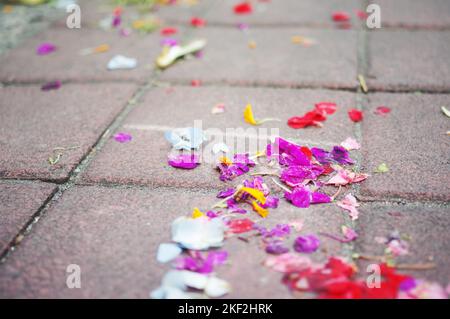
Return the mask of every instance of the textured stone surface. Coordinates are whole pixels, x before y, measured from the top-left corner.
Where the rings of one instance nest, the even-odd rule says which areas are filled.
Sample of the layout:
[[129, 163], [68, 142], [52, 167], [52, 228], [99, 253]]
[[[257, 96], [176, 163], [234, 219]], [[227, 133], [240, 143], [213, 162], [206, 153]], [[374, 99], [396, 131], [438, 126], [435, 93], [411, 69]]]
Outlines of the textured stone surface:
[[[176, 65], [165, 70], [161, 77], [162, 79], [189, 82], [193, 79], [212, 82], [223, 82], [231, 84], [291, 86], [317, 86], [333, 88], [355, 88], [357, 84], [356, 77], [356, 32], [348, 30], [324, 30], [289, 28], [257, 28], [245, 33], [237, 29], [208, 27], [191, 31], [189, 38], [205, 38], [208, 42], [202, 58], [185, 61], [181, 61]], [[299, 35], [316, 39], [317, 45], [306, 47], [291, 42], [291, 36]], [[255, 41], [256, 45], [254, 49], [249, 48], [249, 41]]]
[[450, 17], [448, 13], [450, 12], [450, 2], [445, 0], [430, 0], [426, 1], [416, 0], [375, 0], [371, 2], [379, 5], [381, 10], [382, 27], [386, 27], [429, 28], [446, 28], [450, 27]]
[[[355, 251], [363, 254], [379, 256], [384, 254], [384, 250], [387, 245], [377, 243], [374, 237], [388, 237], [395, 230], [399, 231], [402, 236], [409, 237], [409, 255], [399, 257], [395, 260], [400, 264], [410, 264], [433, 263], [437, 266], [433, 269], [416, 271], [406, 270], [402, 270], [399, 272], [413, 275], [418, 278], [424, 278], [437, 281], [444, 287], [449, 283], [450, 273], [449, 265], [450, 259], [448, 252], [450, 248], [450, 236], [448, 232], [450, 225], [450, 209], [448, 206], [418, 205], [395, 205], [371, 204], [361, 208], [361, 213], [358, 222], [358, 232], [360, 237], [355, 244]], [[361, 263], [365, 265], [368, 263]]]
[[[44, 92], [37, 86], [11, 87], [0, 88], [0, 177], [17, 178], [29, 178], [50, 179], [60, 181], [66, 179], [68, 174], [95, 143], [99, 137], [132, 96], [136, 86], [129, 84], [115, 84], [81, 85], [77, 84], [63, 85], [59, 90]], [[52, 165], [47, 160], [51, 156], [55, 157], [52, 150], [58, 147], [78, 147], [64, 151], [58, 164]]]
[[[127, 81], [131, 80], [140, 81], [148, 80], [152, 71], [154, 58], [158, 55], [161, 48], [156, 35], [143, 35], [135, 33], [127, 37], [120, 36], [117, 31], [105, 31], [87, 28], [75, 29], [59, 28], [55, 27], [39, 34], [26, 41], [16, 48], [0, 56], [0, 80], [4, 82], [28, 82], [37, 81], [41, 82], [58, 80], [71, 81], [115, 80]], [[138, 64], [136, 68], [131, 70], [108, 70], [107, 65], [111, 58], [118, 54], [137, 59]], [[57, 50], [51, 54], [40, 56], [36, 54], [37, 47], [44, 42], [50, 42], [57, 46]], [[110, 50], [106, 52], [82, 56], [79, 51], [88, 48], [94, 48], [103, 44], [109, 44]]]
[[20, 230], [27, 225], [27, 223], [31, 221], [32, 217], [37, 211], [48, 197], [55, 189], [55, 185], [44, 183], [10, 183], [0, 182], [0, 254], [4, 252], [8, 247], [12, 240], [18, 235]]
[[331, 17], [334, 12], [339, 11], [346, 11], [351, 15], [355, 25], [357, 21], [355, 11], [363, 8], [362, 4], [358, 1], [354, 0], [310, 0], [302, 1], [294, 0], [272, 1], [259, 1], [253, 2], [253, 13], [245, 15], [236, 15], [233, 10], [234, 5], [243, 2], [240, 0], [212, 0], [210, 1], [199, 1], [199, 5], [190, 6], [185, 4], [162, 7], [156, 14], [164, 19], [168, 22], [189, 23], [191, 17], [197, 16], [205, 19], [210, 24], [230, 25], [234, 26], [240, 23], [247, 23], [251, 25], [271, 25], [269, 26], [292, 25], [322, 27], [335, 27]]
[[[434, 199], [446, 201], [450, 200], [449, 158], [448, 153], [450, 141], [446, 133], [448, 129], [448, 120], [440, 109], [440, 105], [446, 105], [449, 99], [449, 95], [403, 94], [380, 94], [369, 95], [370, 104], [365, 111], [366, 117], [362, 123], [363, 135], [363, 170], [371, 172], [383, 162], [387, 164], [390, 170], [383, 174], [374, 174], [361, 185], [362, 195], [382, 199], [392, 197], [399, 197], [411, 199]], [[387, 116], [380, 116], [373, 113], [376, 107], [384, 105], [393, 109]]]
[[[255, 131], [245, 131], [239, 134], [259, 134], [255, 127], [246, 123], [243, 118], [243, 109], [247, 103], [252, 103], [254, 112], [256, 118], [279, 117], [282, 122], [267, 122], [259, 127], [267, 129], [267, 134], [277, 133], [271, 129], [278, 129], [282, 137], [293, 139], [303, 145], [320, 145], [328, 148], [341, 142], [353, 133], [353, 125], [348, 118], [346, 111], [355, 104], [353, 93], [319, 90], [304, 90], [202, 87], [197, 88], [183, 87], [174, 87], [170, 94], [163, 88], [151, 89], [135, 109], [129, 114], [122, 127], [117, 131], [130, 133], [134, 138], [130, 143], [122, 144], [112, 140], [99, 152], [84, 176], [86, 182], [99, 182], [132, 183], [189, 187], [207, 187], [222, 188], [225, 184], [219, 180], [219, 175], [210, 161], [193, 170], [181, 170], [170, 167], [167, 163], [167, 156], [171, 151], [171, 145], [164, 139], [164, 131], [177, 127], [194, 127], [194, 120], [202, 120], [202, 130], [215, 128], [224, 134], [227, 128], [238, 128]], [[339, 110], [326, 121], [323, 128], [311, 128], [295, 130], [287, 126], [287, 119], [294, 115], [302, 115], [314, 107], [314, 102], [331, 101], [337, 103]], [[247, 152], [253, 155], [258, 150], [264, 150], [267, 144], [267, 139], [251, 139], [251, 146], [248, 139], [239, 138], [239, 141], [246, 142], [245, 147], [237, 148], [239, 153]], [[226, 110], [223, 114], [211, 115], [211, 108], [218, 103], [224, 103]], [[216, 136], [204, 145], [205, 154], [211, 154], [211, 146], [222, 140]], [[238, 139], [234, 139], [227, 143], [232, 151], [233, 142], [239, 147]]]
[[[213, 193], [196, 193], [184, 191], [138, 189], [89, 187], [75, 187], [65, 193], [59, 202], [33, 227], [33, 231], [10, 257], [6, 263], [0, 266], [0, 297], [95, 297], [99, 298], [130, 297], [144, 298], [159, 285], [163, 274], [170, 267], [157, 264], [155, 256], [159, 243], [170, 241], [170, 224], [176, 217], [190, 213], [193, 206], [205, 210], [215, 201]], [[247, 244], [235, 238], [229, 238], [224, 248], [229, 252], [229, 264], [219, 267], [217, 271], [218, 276], [227, 280], [233, 285], [233, 291], [228, 297], [245, 298], [280, 298], [289, 297], [287, 289], [280, 283], [281, 275], [259, 265], [265, 256], [257, 247], [256, 237]], [[302, 234], [314, 233], [319, 230], [336, 233], [345, 221], [344, 214], [329, 206], [322, 205], [307, 209], [300, 209], [283, 202], [279, 208], [273, 211], [264, 222], [254, 213], [249, 213], [249, 217], [268, 226], [273, 226], [279, 223], [300, 220], [306, 222]], [[66, 284], [66, 267], [70, 264], [78, 264], [81, 268], [81, 289], [67, 289]], [[345, 253], [345, 248], [335, 241], [323, 238], [321, 251], [312, 255], [313, 259], [322, 260], [324, 251], [331, 253]]]
[[446, 31], [439, 32], [421, 31], [375, 31], [369, 33], [369, 62], [370, 66], [369, 71], [368, 82], [369, 88], [388, 90], [408, 90], [412, 91], [419, 90], [447, 91], [450, 87], [450, 62], [448, 58], [450, 54], [450, 47], [446, 44], [450, 42], [450, 32]]

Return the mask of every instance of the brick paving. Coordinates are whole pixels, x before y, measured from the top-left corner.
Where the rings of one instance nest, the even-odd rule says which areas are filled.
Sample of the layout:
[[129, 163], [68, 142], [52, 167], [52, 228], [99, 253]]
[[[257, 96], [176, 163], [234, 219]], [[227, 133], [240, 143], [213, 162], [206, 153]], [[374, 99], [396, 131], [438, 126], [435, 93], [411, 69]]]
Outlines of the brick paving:
[[[155, 70], [154, 60], [161, 50], [159, 33], [119, 36], [115, 30], [103, 31], [97, 23], [113, 11], [113, 7], [102, 1], [81, 1], [83, 28], [69, 31], [61, 18], [34, 37], [26, 39], [0, 57], [0, 297], [147, 298], [169, 267], [156, 263], [155, 256], [159, 243], [170, 241], [170, 224], [174, 218], [189, 213], [193, 207], [210, 208], [218, 190], [226, 187], [208, 162], [191, 171], [177, 170], [167, 165], [167, 154], [172, 150], [162, 134], [169, 128], [193, 126], [195, 120], [202, 119], [204, 129], [247, 127], [242, 118], [243, 106], [252, 102], [256, 118], [277, 117], [282, 121], [263, 124], [261, 128], [278, 128], [281, 136], [312, 146], [330, 147], [351, 136], [361, 142], [362, 150], [351, 152], [358, 169], [371, 175], [366, 181], [347, 190], [356, 194], [361, 203], [360, 218], [354, 222], [334, 204], [317, 205], [307, 209], [296, 208], [283, 200], [263, 223], [268, 226], [303, 219], [305, 233], [338, 233], [342, 224], [353, 226], [360, 236], [353, 244], [343, 244], [324, 238], [321, 250], [311, 256], [318, 262], [330, 255], [382, 254], [385, 247], [374, 242], [375, 236], [386, 236], [395, 229], [409, 236], [411, 253], [400, 260], [405, 263], [435, 262], [437, 268], [411, 273], [447, 285], [450, 278], [449, 262], [450, 190], [448, 119], [440, 112], [440, 106], [450, 104], [449, 28], [448, 1], [375, 1], [381, 6], [383, 29], [368, 31], [355, 17], [354, 10], [365, 10], [360, 1], [312, 1], [285, 0], [265, 2], [250, 16], [236, 17], [232, 12], [232, 1], [186, 6], [163, 7], [152, 14], [179, 28], [178, 40], [203, 36], [209, 41], [202, 57], [183, 60], [163, 72]], [[218, 275], [230, 282], [233, 288], [229, 298], [291, 298], [291, 294], [280, 282], [281, 276], [260, 265], [265, 255], [253, 240], [248, 243], [233, 238], [225, 242], [225, 249], [230, 252], [230, 263], [218, 268]], [[293, 130], [285, 124], [290, 116], [303, 114], [319, 101], [335, 101], [340, 109], [326, 121], [324, 127]], [[135, 70], [108, 71], [105, 66], [116, 53], [139, 59]], [[66, 266], [77, 263], [82, 269], [82, 289], [67, 289], [66, 284]], [[338, 29], [329, 16], [336, 10], [352, 13], [352, 27], [347, 30]], [[59, 50], [47, 56], [36, 56], [36, 47], [43, 41], [55, 42]], [[104, 43], [111, 45], [109, 52], [80, 57], [79, 50]], [[355, 125], [348, 120], [347, 111], [355, 107], [363, 109], [364, 121]], [[318, 44], [308, 47], [292, 44], [291, 37], [296, 35], [314, 38]], [[52, 80], [63, 80], [60, 90], [42, 92], [39, 86]], [[204, 17], [209, 25], [193, 30], [187, 25], [192, 16]], [[130, 143], [120, 144], [111, 138], [116, 132], [128, 132], [134, 137]], [[360, 72], [368, 80], [369, 94], [362, 94], [356, 77]], [[68, 148], [56, 164], [49, 164], [48, 159], [58, 147]], [[139, 17], [139, 10], [125, 8], [125, 21], [132, 21]], [[386, 116], [375, 115], [374, 110], [383, 104], [393, 110]], [[213, 115], [210, 108], [224, 102], [226, 113]], [[383, 161], [390, 167], [389, 173], [372, 173]], [[250, 24], [249, 32], [243, 32], [235, 25], [241, 22]], [[201, 80], [202, 87], [189, 86], [192, 79]], [[247, 46], [251, 39], [257, 44], [253, 50]], [[364, 269], [366, 261], [357, 265]]]

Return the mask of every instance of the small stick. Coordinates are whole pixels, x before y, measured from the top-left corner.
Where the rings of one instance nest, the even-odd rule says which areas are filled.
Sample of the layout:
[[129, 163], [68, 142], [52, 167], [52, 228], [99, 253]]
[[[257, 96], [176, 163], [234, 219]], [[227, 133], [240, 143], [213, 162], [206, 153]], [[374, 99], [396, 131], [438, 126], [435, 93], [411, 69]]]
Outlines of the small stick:
[[361, 87], [364, 93], [368, 93], [368, 89], [365, 79], [363, 75], [359, 74], [358, 77], [360, 84]]
[[437, 266], [433, 263], [421, 263], [417, 264], [399, 264], [393, 267], [397, 268], [395, 269], [410, 270], [426, 270], [433, 269]]
[[287, 188], [279, 183], [273, 178], [272, 177], [272, 181], [278, 186], [284, 190], [290, 193], [292, 193], [292, 191]]

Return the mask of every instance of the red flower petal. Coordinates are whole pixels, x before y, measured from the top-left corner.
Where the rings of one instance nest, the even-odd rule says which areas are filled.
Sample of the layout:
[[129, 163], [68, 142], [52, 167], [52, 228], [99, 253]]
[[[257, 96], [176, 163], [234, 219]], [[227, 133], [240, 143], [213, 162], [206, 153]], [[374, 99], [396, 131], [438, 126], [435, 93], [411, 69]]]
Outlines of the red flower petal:
[[310, 149], [307, 147], [303, 146], [302, 145], [301, 150], [308, 158], [310, 161], [312, 158], [312, 153]]
[[336, 104], [331, 102], [320, 102], [315, 104], [316, 109], [319, 110], [323, 111], [327, 114], [329, 115], [334, 114], [337, 108]]
[[161, 29], [160, 34], [164, 36], [169, 36], [177, 33], [177, 29], [172, 27], [168, 27]]
[[193, 17], [191, 20], [191, 25], [195, 27], [202, 27], [206, 25], [206, 24], [205, 20], [202, 19], [197, 17]]
[[196, 87], [202, 86], [201, 85], [201, 81], [199, 80], [195, 80], [195, 79], [191, 81], [191, 86]]
[[249, 14], [252, 12], [252, 8], [251, 4], [247, 2], [243, 2], [243, 3], [238, 4], [234, 6], [234, 12], [237, 14]]
[[348, 13], [340, 11], [332, 13], [332, 17], [333, 21], [338, 22], [345, 22], [350, 21], [350, 15]]
[[361, 10], [356, 10], [356, 14], [358, 17], [359, 18], [362, 20], [363, 20], [367, 19], [368, 15], [367, 13]]
[[390, 113], [391, 109], [388, 107], [384, 106], [380, 106], [375, 110], [375, 114], [380, 115], [384, 115]]
[[352, 110], [348, 111], [348, 114], [350, 118], [353, 122], [360, 122], [363, 118], [363, 113], [360, 111], [356, 109], [350, 109]]
[[242, 219], [234, 219], [230, 221], [229, 221], [228, 225], [227, 225], [230, 232], [237, 234], [247, 232], [252, 230], [253, 228], [254, 223], [250, 219], [246, 218]]

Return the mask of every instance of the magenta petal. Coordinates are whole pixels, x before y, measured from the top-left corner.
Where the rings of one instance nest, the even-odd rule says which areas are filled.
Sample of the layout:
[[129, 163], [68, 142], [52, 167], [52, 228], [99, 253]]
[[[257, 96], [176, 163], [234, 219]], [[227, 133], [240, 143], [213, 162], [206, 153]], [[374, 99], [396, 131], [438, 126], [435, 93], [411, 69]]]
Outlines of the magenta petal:
[[56, 46], [50, 43], [43, 43], [37, 48], [36, 53], [39, 55], [46, 55], [56, 50]]
[[169, 155], [168, 160], [168, 164], [172, 166], [172, 167], [184, 169], [192, 169], [196, 168], [199, 164], [199, 159], [197, 158], [199, 157], [194, 154], [181, 154], [177, 155]]
[[318, 248], [320, 244], [319, 238], [317, 236], [313, 235], [308, 235], [304, 236], [299, 236], [295, 241], [294, 245], [294, 249], [298, 252], [306, 253], [310, 253], [315, 252]]
[[46, 91], [59, 89], [61, 86], [61, 82], [59, 81], [51, 81], [53, 82], [49, 82], [43, 85], [41, 88], [42, 91]]
[[323, 193], [318, 192], [314, 192], [313, 191], [312, 196], [311, 204], [328, 203], [332, 202], [331, 201], [331, 198], [327, 195]]
[[292, 203], [295, 207], [305, 208], [309, 207], [311, 200], [311, 192], [307, 189], [302, 186], [294, 188], [291, 193], [287, 192], [285, 192], [285, 198]]
[[114, 138], [117, 142], [124, 143], [128, 142], [132, 140], [132, 136], [131, 135], [127, 133], [120, 132], [116, 134], [115, 133]]

